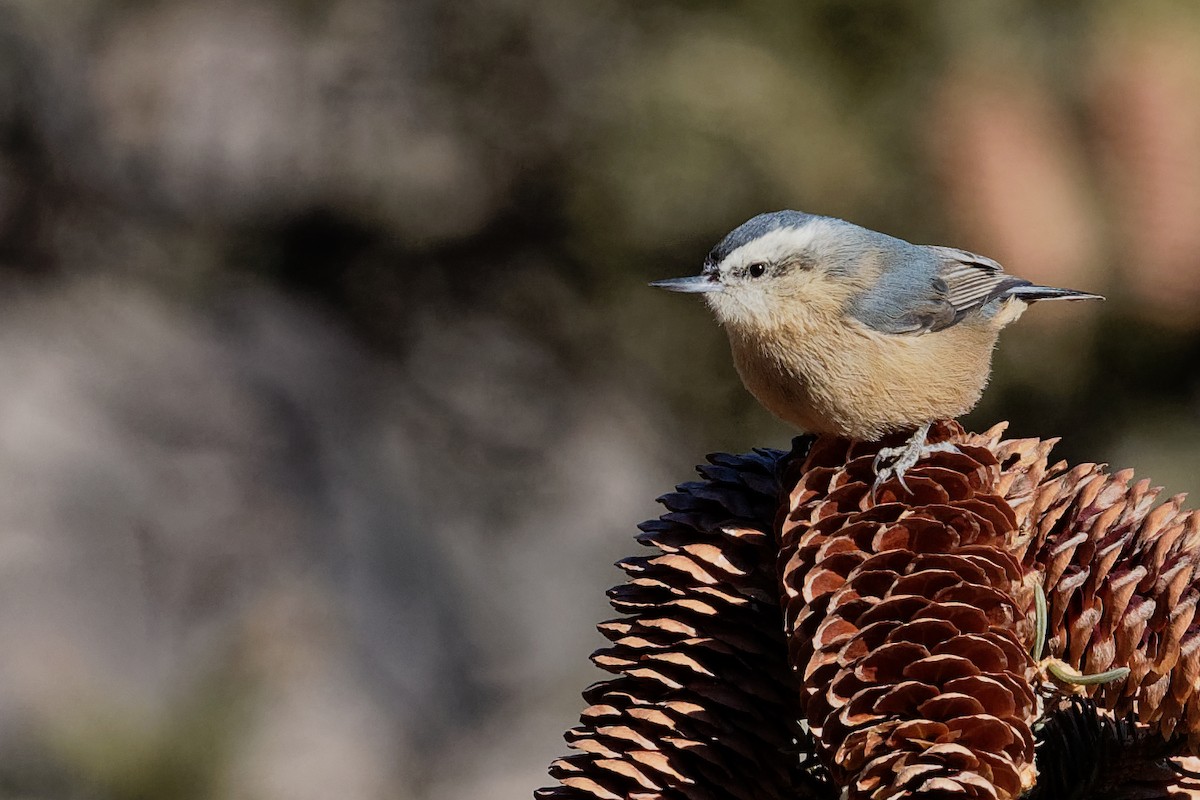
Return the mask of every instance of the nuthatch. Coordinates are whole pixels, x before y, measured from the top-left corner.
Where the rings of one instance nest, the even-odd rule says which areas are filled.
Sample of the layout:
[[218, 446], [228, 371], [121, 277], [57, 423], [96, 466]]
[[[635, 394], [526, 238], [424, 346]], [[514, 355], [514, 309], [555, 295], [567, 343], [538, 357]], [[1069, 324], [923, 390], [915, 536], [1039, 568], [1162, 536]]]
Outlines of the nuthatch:
[[788, 210], [758, 215], [730, 232], [709, 254], [699, 276], [658, 281], [650, 285], [678, 292], [702, 293], [729, 336], [735, 365], [747, 389], [773, 414], [809, 433], [831, 433], [870, 442], [892, 432], [916, 430], [904, 448], [885, 448], [876, 460], [877, 486], [893, 475], [903, 484], [904, 472], [930, 451], [952, 447], [925, 444], [932, 421], [964, 415], [977, 404], [989, 376], [991, 355], [1000, 329], [1017, 319], [1031, 302], [1047, 299], [1103, 299], [1099, 295], [1038, 285], [1006, 274], [996, 261], [954, 248], [917, 245], [837, 219]]

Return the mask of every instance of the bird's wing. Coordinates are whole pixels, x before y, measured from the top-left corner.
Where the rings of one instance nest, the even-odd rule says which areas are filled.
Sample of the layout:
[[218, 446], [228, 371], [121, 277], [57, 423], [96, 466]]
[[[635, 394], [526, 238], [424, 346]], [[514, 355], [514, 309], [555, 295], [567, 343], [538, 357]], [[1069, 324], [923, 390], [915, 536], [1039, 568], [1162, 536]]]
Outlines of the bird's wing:
[[938, 277], [945, 285], [944, 301], [954, 308], [955, 322], [968, 312], [974, 310], [999, 297], [1015, 286], [1028, 284], [1029, 282], [1006, 274], [999, 263], [991, 259], [958, 249], [945, 247], [929, 247], [938, 259]]
[[[875, 330], [895, 334], [920, 334], [944, 329], [960, 321], [968, 314], [1017, 286], [1028, 285], [1027, 281], [1006, 274], [1000, 264], [990, 259], [958, 249], [932, 246], [921, 248], [919, 257], [885, 271], [878, 284], [858, 300], [851, 309], [851, 315]], [[909, 257], [918, 255], [910, 252]]]

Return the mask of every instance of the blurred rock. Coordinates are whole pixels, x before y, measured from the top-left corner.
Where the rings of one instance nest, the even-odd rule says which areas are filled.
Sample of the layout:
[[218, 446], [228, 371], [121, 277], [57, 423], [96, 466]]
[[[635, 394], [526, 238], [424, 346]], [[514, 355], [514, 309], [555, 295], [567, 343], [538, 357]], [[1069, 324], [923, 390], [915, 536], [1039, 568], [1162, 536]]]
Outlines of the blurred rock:
[[483, 164], [484, 156], [458, 127], [450, 99], [420, 77], [433, 67], [434, 52], [419, 39], [421, 9], [363, 0], [343, 0], [302, 19], [284, 4], [260, 0], [249, 3], [188, 2], [144, 5], [128, 9], [108, 27], [96, 51], [91, 83], [107, 159], [119, 167], [126, 195], [135, 202], [154, 197], [179, 213], [229, 219], [248, 214], [271, 215], [324, 203], [355, 205], [392, 222], [406, 235], [439, 238], [471, 233], [494, 210], [494, 190]]
[[[21, 644], [0, 661], [0, 705], [55, 720], [69, 718], [94, 697], [150, 711], [213, 668], [233, 642], [256, 663], [253, 743], [234, 769], [258, 797], [322, 795], [322, 787], [358, 785], [366, 798], [439, 776], [439, 754], [502, 708], [508, 726], [540, 710], [557, 675], [582, 666], [592, 621], [604, 604], [597, 573], [628, 545], [612, 535], [650, 508], [643, 487], [667, 479], [652, 463], [657, 435], [634, 400], [575, 387], [536, 344], [479, 319], [434, 325], [406, 365], [377, 360], [320, 316], [261, 290], [232, 295], [208, 309], [185, 308], [135, 287], [90, 280], [61, 292], [27, 293], [10, 302], [0, 327], [0, 367], [11, 379], [0, 396], [1, 472], [10, 491], [0, 494], [0, 551], [7, 554], [0, 590], [0, 638]], [[513, 764], [529, 780], [561, 722], [538, 715], [548, 730], [544, 741], [509, 739], [501, 745], [534, 749]], [[598, 589], [570, 604], [552, 601], [583, 583]], [[355, 754], [353, 762], [329, 756], [341, 747]]]

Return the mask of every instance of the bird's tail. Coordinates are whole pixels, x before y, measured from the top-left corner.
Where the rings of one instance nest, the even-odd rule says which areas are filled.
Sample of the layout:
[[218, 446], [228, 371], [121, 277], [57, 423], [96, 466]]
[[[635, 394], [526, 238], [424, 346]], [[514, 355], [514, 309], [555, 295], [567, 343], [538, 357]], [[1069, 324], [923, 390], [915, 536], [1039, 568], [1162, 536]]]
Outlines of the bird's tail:
[[1004, 294], [1011, 297], [1016, 297], [1026, 302], [1045, 300], [1105, 300], [1103, 296], [1096, 294], [1069, 289], [1029, 284], [1010, 286]]

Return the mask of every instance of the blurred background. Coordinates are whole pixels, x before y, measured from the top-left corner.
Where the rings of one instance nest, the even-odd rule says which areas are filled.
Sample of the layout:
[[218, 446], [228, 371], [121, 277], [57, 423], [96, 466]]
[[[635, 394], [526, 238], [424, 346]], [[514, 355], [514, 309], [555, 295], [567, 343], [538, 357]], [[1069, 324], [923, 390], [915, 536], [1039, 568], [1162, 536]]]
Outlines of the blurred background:
[[711, 244], [751, 214], [788, 207], [847, 218], [916, 242], [955, 245], [995, 257], [1024, 278], [1108, 294], [1107, 304], [1039, 306], [1003, 337], [992, 386], [969, 426], [1010, 419], [1015, 436], [1064, 436], [1060, 456], [1133, 467], [1174, 493], [1200, 485], [1200, 14], [1193, 3], [1021, 2], [550, 0], [3, 0], [0, 13], [0, 797], [59, 798], [528, 798], [582, 707], [579, 690], [602, 675], [588, 664], [617, 558], [635, 551], [634, 527], [707, 451], [788, 445], [791, 435], [740, 389], [721, 333], [698, 300], [648, 290], [647, 280], [695, 273]]

